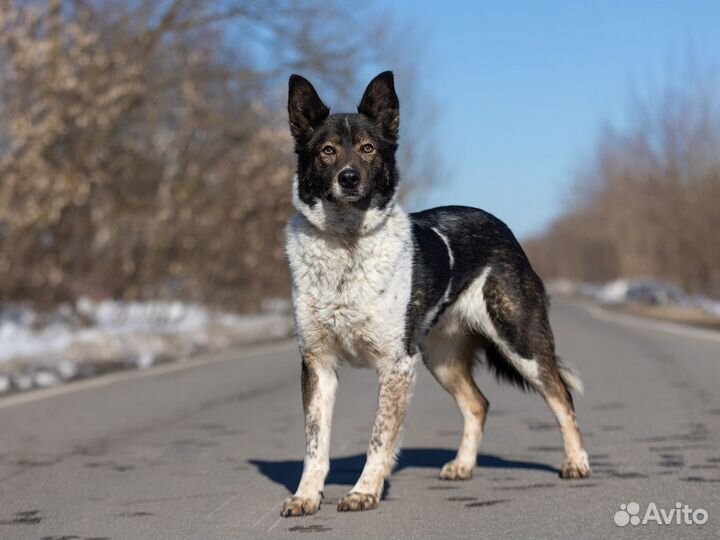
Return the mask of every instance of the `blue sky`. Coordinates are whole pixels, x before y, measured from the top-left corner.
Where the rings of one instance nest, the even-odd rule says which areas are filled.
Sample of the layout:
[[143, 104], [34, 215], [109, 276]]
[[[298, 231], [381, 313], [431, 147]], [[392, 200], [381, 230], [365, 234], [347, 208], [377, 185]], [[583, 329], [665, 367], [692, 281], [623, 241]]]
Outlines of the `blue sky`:
[[604, 121], [621, 122], [626, 112], [629, 93], [634, 89], [644, 91], [665, 80], [672, 64], [682, 65], [688, 56], [717, 69], [720, 52], [720, 2], [679, 1], [512, 2], [395, 0], [383, 4], [401, 24], [411, 20], [423, 37], [426, 84], [438, 103], [441, 152], [449, 164], [448, 177], [424, 199], [423, 206], [457, 203], [481, 207], [499, 216], [522, 238], [541, 231], [565, 206], [571, 176], [583, 158], [592, 155], [593, 143]]

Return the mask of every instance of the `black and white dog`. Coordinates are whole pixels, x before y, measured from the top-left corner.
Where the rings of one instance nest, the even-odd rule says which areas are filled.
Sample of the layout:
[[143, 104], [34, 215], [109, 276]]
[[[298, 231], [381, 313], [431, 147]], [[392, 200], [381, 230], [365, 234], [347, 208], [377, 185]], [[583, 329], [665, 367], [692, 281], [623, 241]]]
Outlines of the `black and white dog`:
[[299, 164], [292, 189], [297, 213], [287, 227], [287, 249], [292, 275], [294, 313], [302, 361], [302, 398], [305, 416], [306, 450], [303, 473], [297, 492], [284, 503], [282, 516], [313, 514], [319, 509], [329, 465], [330, 426], [337, 385], [337, 369], [339, 362], [376, 369], [379, 377], [378, 407], [364, 469], [356, 484], [337, 506], [340, 511], [368, 510], [378, 506], [385, 480], [394, 465], [401, 428], [412, 388], [416, 365], [421, 359], [443, 388], [453, 396], [464, 419], [464, 433], [456, 458], [442, 467], [440, 478], [459, 481], [472, 477], [489, 403], [474, 382], [473, 365], [482, 361], [501, 378], [541, 394], [559, 422], [566, 454], [561, 473], [562, 478], [586, 477], [591, 473], [576, 420], [570, 389], [581, 390], [580, 380], [556, 358], [544, 287], [507, 225], [482, 210], [458, 206], [437, 208], [413, 214], [403, 212], [396, 200], [398, 177], [395, 156], [398, 142], [399, 106], [391, 71], [382, 73], [369, 83], [355, 114], [331, 114], [308, 80], [294, 74], [289, 81], [289, 120]]

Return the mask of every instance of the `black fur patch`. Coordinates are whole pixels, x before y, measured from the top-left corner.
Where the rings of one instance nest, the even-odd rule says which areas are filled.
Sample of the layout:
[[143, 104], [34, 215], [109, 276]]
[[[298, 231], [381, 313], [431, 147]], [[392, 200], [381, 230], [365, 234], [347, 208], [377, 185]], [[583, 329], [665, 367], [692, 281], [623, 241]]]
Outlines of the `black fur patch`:
[[[535, 358], [540, 362], [555, 362], [553, 337], [547, 318], [548, 303], [543, 285], [510, 229], [499, 219], [480, 209], [458, 206], [446, 206], [411, 214], [415, 247], [413, 275], [412, 302], [408, 309], [406, 344], [417, 338], [417, 329], [430, 309], [436, 305], [451, 278], [451, 285], [446, 304], [439, 311], [456, 301], [459, 295], [489, 266], [491, 270], [484, 287], [484, 293], [490, 318], [500, 337], [522, 356]], [[485, 346], [488, 365], [497, 377], [525, 389], [529, 388], [528, 383], [488, 338]], [[442, 239], [432, 232], [433, 227], [448, 240], [455, 264], [448, 275], [447, 249]]]
[[428, 314], [442, 299], [451, 277], [450, 258], [447, 247], [443, 240], [436, 232], [420, 223], [412, 222], [412, 231], [414, 248], [413, 255], [413, 267], [411, 296], [407, 311], [405, 344], [408, 354], [413, 355], [416, 351], [416, 345], [420, 337], [417, 333], [423, 329], [424, 320]]

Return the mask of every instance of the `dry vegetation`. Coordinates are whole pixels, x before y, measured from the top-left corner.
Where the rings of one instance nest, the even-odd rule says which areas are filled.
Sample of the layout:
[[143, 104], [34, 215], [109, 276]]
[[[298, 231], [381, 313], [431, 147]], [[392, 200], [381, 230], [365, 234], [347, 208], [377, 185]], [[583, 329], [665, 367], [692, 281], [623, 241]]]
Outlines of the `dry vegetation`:
[[[0, 300], [30, 300], [47, 306], [83, 295], [120, 298], [174, 297], [214, 303], [241, 310], [255, 309], [264, 297], [285, 295], [289, 287], [283, 250], [284, 225], [291, 211], [289, 194], [293, 163], [284, 107], [286, 75], [295, 70], [326, 83], [331, 98], [362, 91], [356, 73], [377, 59], [389, 43], [367, 9], [333, 0], [296, 3], [286, 0], [213, 2], [200, 0], [53, 0], [40, 2], [0, 0]], [[418, 169], [418, 156], [409, 156], [407, 167]]]
[[555, 221], [546, 233], [524, 244], [538, 271], [546, 278], [560, 277], [583, 281], [605, 281], [619, 277], [652, 276], [674, 282], [690, 292], [720, 297], [720, 89], [712, 78], [700, 76], [690, 70], [672, 79], [658, 99], [633, 99], [629, 123], [621, 128], [606, 128], [599, 137], [594, 157], [582, 169], [574, 185], [570, 207], [567, 213]]

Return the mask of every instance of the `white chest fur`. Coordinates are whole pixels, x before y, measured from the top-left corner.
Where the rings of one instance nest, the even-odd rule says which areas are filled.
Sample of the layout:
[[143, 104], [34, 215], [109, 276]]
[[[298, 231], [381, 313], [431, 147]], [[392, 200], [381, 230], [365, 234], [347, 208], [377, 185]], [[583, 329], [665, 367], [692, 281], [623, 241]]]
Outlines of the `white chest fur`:
[[292, 219], [287, 228], [287, 248], [293, 280], [293, 301], [296, 325], [301, 349], [312, 354], [324, 355], [359, 366], [375, 366], [386, 360], [393, 360], [404, 353], [405, 322], [408, 303], [410, 299], [413, 249], [410, 223], [407, 215], [395, 205], [383, 225], [370, 234], [351, 239], [319, 230], [301, 212]]

